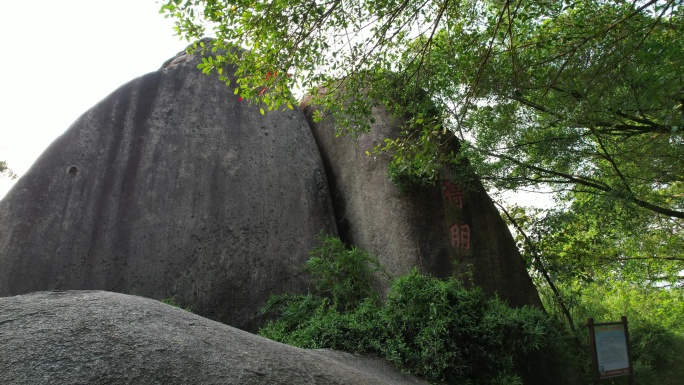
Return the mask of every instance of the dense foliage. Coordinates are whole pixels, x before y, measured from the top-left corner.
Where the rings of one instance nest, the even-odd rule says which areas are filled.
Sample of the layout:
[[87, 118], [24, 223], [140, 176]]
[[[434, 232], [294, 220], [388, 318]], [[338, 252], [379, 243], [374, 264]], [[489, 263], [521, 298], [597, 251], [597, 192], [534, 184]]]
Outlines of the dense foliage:
[[533, 352], [548, 348], [559, 338], [549, 319], [541, 310], [526, 307], [513, 310], [497, 299], [487, 299], [479, 289], [466, 289], [454, 278], [442, 280], [424, 276], [414, 271], [393, 281], [387, 300], [382, 302], [374, 291], [371, 270], [378, 267], [377, 262], [360, 250], [346, 248], [338, 238], [326, 238], [322, 247], [313, 251], [307, 266], [318, 291], [304, 295], [282, 295], [272, 297], [264, 311], [279, 316], [260, 330], [260, 335], [282, 342], [306, 348], [331, 348], [357, 352], [375, 353], [405, 370], [434, 381], [463, 384], [521, 384], [519, 371], [524, 369], [525, 359]]
[[517, 208], [510, 214], [522, 232], [518, 236], [519, 245], [524, 254], [531, 260], [537, 259], [553, 276], [555, 280], [587, 282], [612, 280], [630, 282], [643, 285], [667, 287], [681, 287], [684, 282], [684, 224], [681, 220], [656, 214], [651, 211], [637, 208], [626, 208], [616, 201], [594, 196], [580, 196], [573, 196], [568, 206], [532, 212]]
[[661, 225], [661, 221], [674, 221], [645, 210], [624, 211], [619, 205], [604, 208], [605, 215], [599, 218], [592, 212], [597, 204], [607, 205], [610, 201], [596, 197], [580, 197], [573, 200], [570, 209], [558, 209], [532, 215], [518, 208], [506, 211], [509, 220], [517, 227], [519, 245], [530, 265], [530, 269], [547, 311], [566, 326], [566, 332], [576, 349], [576, 356], [586, 358], [588, 349], [585, 323], [589, 316], [600, 322], [618, 321], [623, 314], [629, 318], [636, 377], [639, 383], [649, 385], [675, 385], [680, 383], [684, 373], [684, 301], [682, 237], [670, 232], [672, 228], [669, 224]]
[[[200, 66], [206, 72], [215, 71], [246, 100], [265, 102], [269, 107], [292, 106], [293, 98], [287, 91], [297, 84], [307, 89], [325, 88], [318, 100], [353, 130], [367, 128], [366, 116], [377, 101], [411, 114], [411, 124], [429, 128], [420, 135], [409, 129], [404, 136], [392, 140], [389, 148], [402, 151], [407, 170], [434, 161], [443, 143], [439, 134], [444, 131], [459, 138], [462, 154], [468, 157], [479, 176], [498, 188], [512, 189], [549, 184], [554, 190], [605, 196], [670, 217], [684, 218], [684, 138], [684, 7], [681, 2], [670, 0], [583, 0], [579, 1], [425, 0], [333, 0], [329, 1], [289, 0], [265, 1], [167, 0], [161, 11], [177, 20], [177, 33], [191, 40], [213, 34], [220, 48], [239, 46], [250, 50], [217, 55]], [[443, 116], [433, 122], [425, 112], [425, 99], [436, 105]], [[229, 65], [236, 65], [236, 79], [232, 83], [222, 70]], [[430, 167], [431, 173], [441, 172], [441, 167]], [[447, 156], [438, 162], [455, 160]]]
[[[629, 319], [629, 329], [635, 374], [638, 383], [644, 385], [679, 385], [684, 377], [684, 309], [684, 293], [680, 290], [665, 289], [656, 287], [636, 287], [632, 284], [622, 281], [581, 283], [558, 283], [558, 289], [566, 301], [571, 316], [576, 320], [577, 328], [573, 331], [568, 328], [565, 333], [570, 346], [574, 347], [573, 353], [585, 369], [585, 377], [590, 379], [586, 321], [589, 316], [599, 322], [618, 322], [623, 314]], [[550, 314], [566, 323], [565, 315], [558, 306], [557, 297], [543, 284], [538, 287], [546, 308]], [[607, 384], [624, 384], [624, 377], [613, 381], [603, 381]]]

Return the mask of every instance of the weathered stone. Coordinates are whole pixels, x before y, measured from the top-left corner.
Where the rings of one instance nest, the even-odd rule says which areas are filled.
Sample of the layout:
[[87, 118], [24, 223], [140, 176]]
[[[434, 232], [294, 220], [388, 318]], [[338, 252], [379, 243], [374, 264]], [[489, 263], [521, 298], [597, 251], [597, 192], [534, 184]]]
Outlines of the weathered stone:
[[402, 373], [380, 359], [327, 350], [305, 350], [274, 342], [146, 298], [99, 291], [80, 291], [76, 292], [45, 292], [0, 299], [0, 384], [27, 384], [228, 384], [255, 385], [270, 384], [291, 385], [312, 384], [339, 385], [354, 384], [428, 384], [414, 377]]
[[0, 204], [0, 297], [50, 289], [97, 289], [134, 294], [159, 299], [171, 298], [192, 308], [195, 313], [247, 330], [255, 330], [259, 310], [271, 293], [304, 291], [307, 283], [301, 268], [320, 231], [336, 233], [325, 173], [307, 122], [299, 110], [260, 115], [259, 107], [239, 100], [229, 87], [196, 69], [200, 57], [181, 54], [156, 71], [127, 83], [83, 115], [49, 147]]
[[375, 108], [370, 131], [355, 138], [351, 136], [336, 136], [334, 130], [334, 118], [328, 117], [318, 124], [311, 119], [315, 107], [306, 100], [301, 105], [307, 116], [323, 158], [330, 186], [340, 236], [342, 240], [376, 255], [392, 277], [404, 274], [415, 266], [425, 273], [439, 277], [449, 276], [455, 272], [472, 274], [472, 282], [516, 307], [527, 304], [541, 306], [540, 300], [509, 230], [480, 182], [474, 177], [466, 187], [455, 184], [413, 188], [402, 191], [388, 179], [387, 169], [390, 159], [387, 153], [376, 156], [365, 155], [386, 138], [399, 136], [402, 121], [391, 117], [383, 108]]

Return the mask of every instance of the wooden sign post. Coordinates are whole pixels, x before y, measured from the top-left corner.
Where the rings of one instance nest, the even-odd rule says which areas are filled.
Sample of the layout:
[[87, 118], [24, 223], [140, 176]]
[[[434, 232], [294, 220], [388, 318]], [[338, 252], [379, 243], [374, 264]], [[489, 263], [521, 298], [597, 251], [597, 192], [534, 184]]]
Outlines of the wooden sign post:
[[621, 322], [598, 323], [594, 323], [593, 317], [588, 319], [588, 323], [590, 343], [592, 351], [593, 368], [595, 383], [599, 384], [600, 380], [623, 376], [630, 376], [630, 385], [636, 385], [636, 380], [634, 376], [629, 338], [627, 316], [621, 316]]

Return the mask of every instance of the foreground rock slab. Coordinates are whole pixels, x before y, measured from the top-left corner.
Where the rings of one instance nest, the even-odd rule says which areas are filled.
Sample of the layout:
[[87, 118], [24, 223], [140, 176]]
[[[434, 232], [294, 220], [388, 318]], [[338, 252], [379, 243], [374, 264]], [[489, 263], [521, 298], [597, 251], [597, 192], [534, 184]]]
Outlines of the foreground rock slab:
[[7, 384], [214, 384], [278, 384], [287, 385], [316, 384], [378, 384], [428, 384], [420, 379], [402, 373], [380, 359], [327, 350], [305, 350], [274, 342], [150, 299], [102, 291], [67, 291], [63, 292], [42, 292], [0, 299], [0, 384]]

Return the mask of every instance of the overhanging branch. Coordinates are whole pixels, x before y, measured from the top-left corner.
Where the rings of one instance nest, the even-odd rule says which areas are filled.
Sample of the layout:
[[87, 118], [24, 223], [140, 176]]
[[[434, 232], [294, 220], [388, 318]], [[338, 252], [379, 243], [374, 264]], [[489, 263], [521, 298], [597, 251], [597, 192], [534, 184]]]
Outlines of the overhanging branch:
[[614, 188], [609, 185], [597, 180], [581, 176], [569, 174], [553, 170], [545, 169], [544, 168], [522, 162], [512, 157], [488, 151], [483, 151], [486, 155], [505, 160], [519, 166], [542, 174], [549, 175], [561, 178], [567, 181], [608, 193], [641, 207], [657, 213], [671, 217], [680, 218], [684, 218], [684, 212], [662, 207], [638, 198], [631, 194]]

